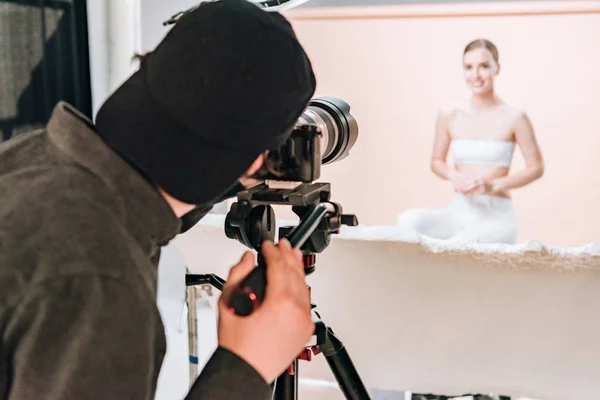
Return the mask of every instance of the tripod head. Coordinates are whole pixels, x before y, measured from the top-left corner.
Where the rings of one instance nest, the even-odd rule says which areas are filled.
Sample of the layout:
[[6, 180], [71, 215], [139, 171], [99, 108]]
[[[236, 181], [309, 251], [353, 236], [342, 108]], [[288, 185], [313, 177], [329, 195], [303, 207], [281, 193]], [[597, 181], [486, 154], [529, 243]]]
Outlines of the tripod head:
[[[319, 204], [327, 204], [327, 211], [316, 227], [299, 247], [304, 255], [305, 271], [307, 275], [314, 272], [315, 255], [324, 251], [330, 243], [331, 235], [338, 233], [342, 225], [353, 226], [359, 225], [356, 216], [349, 214], [343, 214], [342, 205], [330, 201], [331, 195], [330, 183], [311, 183], [300, 185], [292, 189], [275, 189], [263, 184], [241, 192], [237, 194], [238, 201], [232, 205], [225, 222], [225, 233], [228, 238], [234, 239], [249, 248], [260, 251], [260, 244], [267, 240], [275, 243], [276, 231], [276, 217], [272, 205], [290, 205], [293, 211], [303, 223]], [[284, 226], [279, 228], [279, 238], [287, 237], [297, 228], [293, 226]]]
[[225, 234], [231, 239], [235, 239], [244, 245], [258, 251], [258, 265], [235, 289], [229, 299], [229, 307], [232, 312], [244, 316], [251, 314], [260, 304], [264, 298], [266, 283], [266, 265], [259, 248], [265, 239], [274, 242], [276, 223], [276, 218], [271, 204], [291, 205], [294, 213], [300, 217], [299, 226], [289, 226], [280, 228], [279, 237], [286, 237], [293, 248], [300, 249], [303, 254], [305, 275], [315, 272], [316, 253], [324, 251], [330, 243], [331, 234], [339, 233], [341, 225], [356, 226], [358, 222], [356, 216], [343, 214], [340, 204], [330, 202], [331, 192], [329, 183], [311, 183], [298, 185], [293, 189], [274, 189], [267, 184], [243, 191], [237, 195], [238, 201], [232, 205], [225, 222]]
[[[225, 232], [228, 238], [236, 240], [245, 246], [258, 251], [258, 264], [233, 290], [227, 302], [230, 311], [240, 316], [247, 316], [257, 309], [264, 298], [267, 283], [266, 264], [260, 252], [261, 244], [266, 240], [274, 242], [276, 229], [276, 219], [272, 205], [291, 205], [293, 211], [300, 219], [300, 223], [296, 226], [279, 227], [279, 237], [286, 237], [293, 248], [303, 250], [306, 276], [314, 271], [316, 253], [320, 253], [328, 247], [332, 234], [338, 233], [342, 225], [355, 226], [359, 224], [355, 215], [343, 214], [341, 205], [330, 201], [331, 192], [329, 183], [305, 183], [292, 188], [276, 188], [265, 184], [237, 193], [237, 202], [233, 204], [225, 220]], [[316, 315], [314, 335], [317, 339], [317, 344], [306, 349], [296, 358], [288, 370], [277, 378], [272, 399], [281, 400], [293, 400], [298, 398], [298, 377], [297, 368], [299, 359], [310, 361], [313, 354], [323, 353], [342, 391], [347, 399], [370, 400], [369, 393], [354, 366], [345, 346], [330, 327], [326, 326], [319, 315], [313, 309], [313, 322]], [[209, 283], [222, 290], [225, 281], [213, 274], [208, 275], [188, 275], [185, 282], [188, 286], [204, 283]]]

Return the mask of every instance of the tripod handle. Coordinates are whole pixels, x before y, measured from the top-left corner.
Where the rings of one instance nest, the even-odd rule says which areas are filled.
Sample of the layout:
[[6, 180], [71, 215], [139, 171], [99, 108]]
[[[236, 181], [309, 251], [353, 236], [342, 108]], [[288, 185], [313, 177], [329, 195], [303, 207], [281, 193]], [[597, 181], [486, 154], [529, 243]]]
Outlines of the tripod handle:
[[[267, 281], [266, 276], [266, 264], [260, 251], [258, 257], [258, 264], [242, 281], [233, 291], [229, 299], [228, 304], [230, 310], [240, 316], [248, 316], [259, 307], [264, 298]], [[314, 208], [305, 219], [287, 236], [292, 248], [300, 248], [312, 234], [326, 214], [335, 210], [331, 204], [327, 203], [321, 203]]]
[[266, 287], [266, 265], [260, 252], [258, 256], [259, 260], [258, 265], [252, 270], [234, 290], [230, 296], [228, 305], [231, 312], [241, 316], [248, 316], [258, 308], [263, 301]]

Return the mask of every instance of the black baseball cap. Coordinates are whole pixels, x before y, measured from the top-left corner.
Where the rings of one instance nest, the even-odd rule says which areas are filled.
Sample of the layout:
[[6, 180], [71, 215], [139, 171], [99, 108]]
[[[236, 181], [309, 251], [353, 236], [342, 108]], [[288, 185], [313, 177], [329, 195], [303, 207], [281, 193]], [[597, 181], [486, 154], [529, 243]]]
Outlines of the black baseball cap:
[[107, 144], [152, 182], [177, 199], [190, 204], [204, 204], [218, 197], [234, 185], [260, 154], [283, 144], [314, 93], [316, 84], [311, 64], [290, 23], [278, 12], [268, 12], [246, 0], [218, 0], [204, 4], [182, 16], [157, 47], [146, 56], [139, 69], [113, 93], [101, 107], [95, 121], [97, 132]]

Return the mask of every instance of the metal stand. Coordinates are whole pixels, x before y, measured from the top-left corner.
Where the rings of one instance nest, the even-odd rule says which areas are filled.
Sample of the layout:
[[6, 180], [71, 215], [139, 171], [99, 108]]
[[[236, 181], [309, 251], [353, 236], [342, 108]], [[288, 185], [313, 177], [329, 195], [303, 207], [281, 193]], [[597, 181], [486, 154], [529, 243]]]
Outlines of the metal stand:
[[[322, 353], [325, 357], [328, 364], [338, 384], [346, 399], [351, 400], [370, 400], [370, 396], [349, 355], [344, 344], [322, 320], [312, 304], [313, 319], [315, 324], [316, 345], [308, 347], [295, 359], [287, 370], [277, 378], [274, 389], [273, 400], [297, 400], [298, 396], [299, 360], [311, 361], [312, 357]], [[225, 281], [221, 278], [214, 274], [199, 275], [195, 274], [186, 274], [186, 284], [189, 289], [196, 285], [210, 284], [221, 291]], [[310, 261], [314, 261], [315, 257], [310, 255]], [[194, 381], [197, 375], [193, 375]], [[192, 351], [190, 347], [190, 356]]]
[[[250, 274], [233, 290], [229, 300], [230, 309], [240, 316], [250, 315], [260, 304], [264, 297], [266, 282], [266, 265], [260, 253], [260, 246], [265, 240], [274, 241], [276, 220], [271, 204], [291, 205], [294, 213], [301, 219], [298, 227], [283, 227], [279, 229], [279, 238], [286, 237], [294, 248], [301, 249], [303, 253], [305, 276], [315, 272], [316, 254], [324, 251], [330, 242], [330, 235], [338, 233], [342, 225], [354, 226], [359, 223], [354, 215], [343, 214], [340, 204], [330, 202], [330, 183], [313, 183], [301, 185], [293, 189], [273, 189], [264, 185], [237, 193], [238, 201], [233, 204], [225, 222], [225, 232], [227, 237], [238, 241], [248, 247], [259, 251], [258, 264]], [[341, 390], [348, 400], [370, 400], [370, 397], [343, 343], [323, 321], [315, 310], [316, 305], [310, 304], [315, 326], [316, 345], [308, 347], [293, 361], [288, 370], [279, 376], [275, 383], [273, 400], [298, 400], [298, 374], [299, 360], [311, 361], [313, 355], [323, 354]], [[222, 291], [225, 280], [213, 274], [202, 275], [186, 274], [186, 286], [192, 286], [209, 284]]]
[[186, 300], [188, 311], [188, 332], [189, 360], [190, 388], [192, 387], [198, 375], [198, 349], [197, 326], [197, 301], [198, 295], [196, 286], [188, 286], [186, 292]]

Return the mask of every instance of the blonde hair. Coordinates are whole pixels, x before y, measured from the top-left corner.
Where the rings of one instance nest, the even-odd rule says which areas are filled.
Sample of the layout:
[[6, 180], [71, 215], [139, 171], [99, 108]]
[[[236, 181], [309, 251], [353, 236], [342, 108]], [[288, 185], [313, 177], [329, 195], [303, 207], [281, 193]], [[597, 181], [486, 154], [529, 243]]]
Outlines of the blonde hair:
[[497, 64], [499, 63], [499, 53], [497, 47], [490, 41], [486, 39], [481, 38], [475, 40], [471, 42], [466, 46], [464, 50], [463, 55], [472, 50], [480, 48], [484, 48], [488, 50], [492, 55], [494, 59]]

